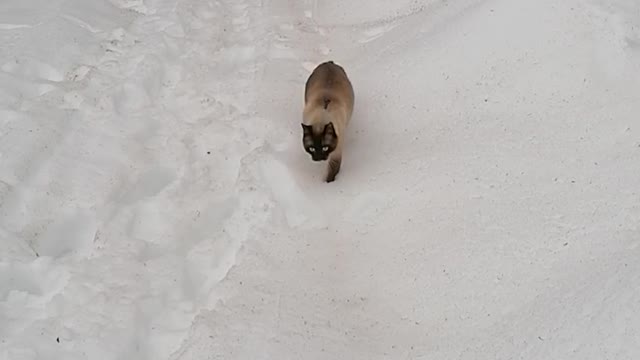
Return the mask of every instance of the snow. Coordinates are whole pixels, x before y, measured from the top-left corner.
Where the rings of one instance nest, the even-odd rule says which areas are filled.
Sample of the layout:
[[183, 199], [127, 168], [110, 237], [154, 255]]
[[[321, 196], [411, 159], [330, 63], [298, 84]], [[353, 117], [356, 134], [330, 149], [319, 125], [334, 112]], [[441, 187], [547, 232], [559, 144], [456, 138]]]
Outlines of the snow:
[[[640, 4], [633, 0], [517, 0], [328, 1], [242, 0], [4, 0], [0, 10], [0, 360], [151, 359], [638, 359], [640, 355], [640, 124]], [[355, 87], [356, 107], [348, 132], [342, 170], [334, 184], [323, 183], [326, 164], [312, 163], [301, 147], [300, 123], [304, 82], [315, 65], [327, 59], [344, 66]]]

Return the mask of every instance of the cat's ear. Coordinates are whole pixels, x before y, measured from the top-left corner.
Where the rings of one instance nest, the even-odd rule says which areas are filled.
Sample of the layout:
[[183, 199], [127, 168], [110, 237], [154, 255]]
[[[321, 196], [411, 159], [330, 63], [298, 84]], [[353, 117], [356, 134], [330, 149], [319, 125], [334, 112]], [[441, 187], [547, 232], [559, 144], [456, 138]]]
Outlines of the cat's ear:
[[329, 122], [329, 123], [325, 125], [324, 131], [325, 135], [335, 135], [335, 130], [334, 126], [332, 122]]
[[301, 123], [302, 128], [305, 135], [313, 133], [312, 132], [312, 126], [308, 125], [306, 125], [303, 123]]

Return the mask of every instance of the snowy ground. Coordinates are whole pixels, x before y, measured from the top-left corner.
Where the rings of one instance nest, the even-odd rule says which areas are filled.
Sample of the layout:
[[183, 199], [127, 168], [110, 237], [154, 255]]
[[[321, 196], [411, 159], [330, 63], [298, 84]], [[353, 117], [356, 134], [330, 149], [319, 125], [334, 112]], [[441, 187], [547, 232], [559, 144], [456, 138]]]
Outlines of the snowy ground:
[[[0, 360], [358, 359], [640, 359], [640, 4], [635, 0], [425, 0], [421, 1], [155, 0], [3, 0], [0, 4]], [[324, 165], [312, 164], [301, 148], [300, 121], [304, 81], [315, 64], [331, 58], [345, 67], [355, 85], [356, 105], [341, 174], [333, 184], [323, 183]]]

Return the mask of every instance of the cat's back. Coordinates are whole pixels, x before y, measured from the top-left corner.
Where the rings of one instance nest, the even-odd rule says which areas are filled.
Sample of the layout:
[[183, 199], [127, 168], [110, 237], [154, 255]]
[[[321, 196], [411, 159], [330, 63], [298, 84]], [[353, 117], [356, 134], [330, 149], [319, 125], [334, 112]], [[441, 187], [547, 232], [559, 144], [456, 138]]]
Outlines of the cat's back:
[[333, 101], [343, 103], [349, 108], [353, 108], [354, 94], [352, 85], [345, 71], [341, 66], [336, 64], [332, 61], [328, 61], [318, 65], [313, 71], [306, 82], [305, 91], [305, 103], [316, 102], [323, 105], [327, 100], [331, 102]]

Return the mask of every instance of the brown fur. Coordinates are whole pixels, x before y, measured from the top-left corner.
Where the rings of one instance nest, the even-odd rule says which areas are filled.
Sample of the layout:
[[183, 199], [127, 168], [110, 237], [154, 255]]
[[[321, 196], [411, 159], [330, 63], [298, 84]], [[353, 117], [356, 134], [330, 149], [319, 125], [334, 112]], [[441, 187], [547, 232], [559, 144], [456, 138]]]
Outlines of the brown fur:
[[309, 77], [305, 86], [305, 104], [303, 114], [303, 143], [306, 149], [316, 139], [317, 144], [322, 138], [322, 145], [329, 145], [328, 166], [326, 182], [333, 182], [340, 169], [344, 144], [344, 135], [353, 112], [354, 100], [354, 93], [352, 85], [343, 68], [332, 61], [328, 61], [318, 65]]

